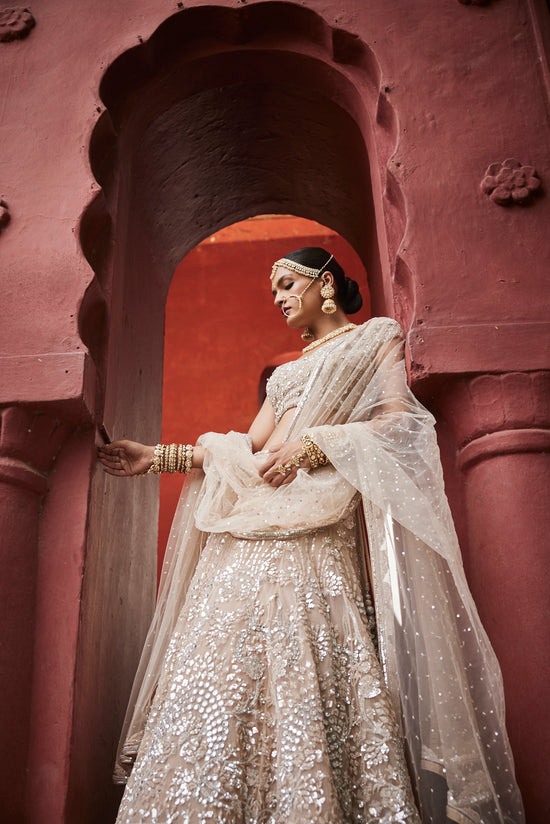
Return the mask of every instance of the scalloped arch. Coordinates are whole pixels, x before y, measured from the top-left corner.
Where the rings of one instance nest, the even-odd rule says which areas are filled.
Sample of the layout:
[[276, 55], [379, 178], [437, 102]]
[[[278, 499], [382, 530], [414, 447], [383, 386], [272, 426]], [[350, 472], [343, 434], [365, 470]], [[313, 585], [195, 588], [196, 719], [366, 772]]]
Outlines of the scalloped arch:
[[[121, 353], [134, 349], [120, 330], [140, 328], [154, 317], [161, 330], [164, 301], [172, 273], [183, 256], [201, 240], [226, 225], [258, 213], [294, 213], [329, 225], [352, 244], [366, 265], [374, 311], [393, 314], [393, 263], [405, 227], [405, 202], [398, 183], [386, 171], [397, 140], [397, 120], [374, 51], [355, 34], [329, 25], [320, 15], [302, 5], [285, 2], [264, 2], [236, 9], [209, 5], [180, 11], [163, 21], [146, 41], [120, 55], [105, 72], [99, 90], [106, 109], [97, 122], [90, 141], [90, 159], [93, 172], [102, 189], [83, 215], [80, 232], [82, 248], [96, 275], [81, 306], [80, 331], [96, 362], [104, 363], [106, 339], [90, 333], [95, 325], [86, 313], [96, 314], [104, 298], [110, 326], [109, 350], [130, 367]], [[162, 352], [162, 339], [149, 347]], [[119, 295], [116, 306], [110, 296]]]

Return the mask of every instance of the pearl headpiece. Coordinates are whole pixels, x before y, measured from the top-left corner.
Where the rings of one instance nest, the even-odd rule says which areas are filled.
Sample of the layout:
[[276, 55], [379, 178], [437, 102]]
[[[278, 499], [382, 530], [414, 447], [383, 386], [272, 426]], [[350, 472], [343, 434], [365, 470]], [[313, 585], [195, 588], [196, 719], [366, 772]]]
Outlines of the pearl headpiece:
[[276, 276], [278, 268], [283, 267], [302, 275], [315, 279], [319, 277], [333, 258], [332, 253], [325, 263], [318, 269], [306, 266], [286, 258], [282, 258], [276, 261], [273, 265], [271, 275], [271, 279], [272, 283]]

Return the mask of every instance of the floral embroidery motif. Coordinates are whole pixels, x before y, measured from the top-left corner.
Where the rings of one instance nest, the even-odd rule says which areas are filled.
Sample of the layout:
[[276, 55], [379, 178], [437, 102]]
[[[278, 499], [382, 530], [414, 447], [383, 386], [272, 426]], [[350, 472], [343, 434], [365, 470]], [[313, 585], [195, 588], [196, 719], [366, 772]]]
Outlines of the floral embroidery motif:
[[499, 205], [526, 204], [532, 201], [533, 197], [541, 191], [541, 181], [538, 177], [534, 167], [523, 165], [518, 161], [510, 157], [501, 163], [495, 163], [490, 165], [481, 184], [481, 190]]
[[119, 824], [162, 822], [235, 824], [363, 824], [374, 821], [384, 824], [418, 824], [418, 817], [411, 799], [398, 727], [373, 646], [359, 582], [355, 516], [299, 539], [246, 540], [212, 533], [207, 541], [169, 648], [138, 758], [128, 783], [118, 819]]

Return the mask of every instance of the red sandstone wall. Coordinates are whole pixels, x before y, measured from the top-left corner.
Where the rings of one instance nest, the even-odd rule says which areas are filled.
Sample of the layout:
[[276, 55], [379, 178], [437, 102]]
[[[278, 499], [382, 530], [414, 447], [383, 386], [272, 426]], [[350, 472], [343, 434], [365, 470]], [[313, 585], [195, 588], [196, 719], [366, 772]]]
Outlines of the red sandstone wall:
[[[7, 820], [45, 823], [110, 821], [117, 802], [109, 783], [112, 754], [133, 669], [152, 605], [156, 501], [154, 485], [118, 485], [92, 473], [94, 444], [104, 433], [159, 440], [164, 301], [175, 267], [196, 244], [222, 227], [253, 214], [290, 212], [318, 220], [349, 240], [366, 266], [375, 313], [397, 314], [408, 330], [415, 387], [440, 417], [454, 509], [462, 511], [468, 569], [476, 597], [504, 667], [510, 727], [531, 824], [548, 821], [550, 792], [543, 754], [549, 748], [547, 650], [550, 643], [546, 498], [549, 448], [548, 242], [550, 166], [548, 45], [549, 15], [545, 0], [434, 1], [430, 0], [311, 0], [295, 3], [187, 0], [184, 8], [151, 0], [33, 1], [36, 26], [20, 41], [0, 23], [1, 170], [0, 175], [0, 513], [5, 574], [0, 581], [4, 624], [0, 671], [11, 692], [0, 703], [2, 728], [18, 728], [20, 737], [2, 755], [0, 810]], [[480, 187], [489, 166], [509, 158], [535, 169], [544, 192], [523, 202], [522, 182], [504, 181], [524, 205], [501, 206]]]

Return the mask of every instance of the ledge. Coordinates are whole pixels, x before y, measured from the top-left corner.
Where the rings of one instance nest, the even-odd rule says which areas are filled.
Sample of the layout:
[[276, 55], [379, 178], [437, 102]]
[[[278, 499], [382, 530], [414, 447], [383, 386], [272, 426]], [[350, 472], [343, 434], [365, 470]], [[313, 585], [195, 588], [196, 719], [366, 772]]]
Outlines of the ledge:
[[54, 411], [58, 409], [65, 419], [69, 419], [79, 423], [94, 421], [97, 392], [97, 377], [95, 367], [88, 353], [84, 352], [75, 353], [50, 353], [31, 355], [0, 356], [0, 406], [27, 404]]
[[488, 373], [499, 373], [513, 371], [534, 371], [550, 369], [550, 322], [530, 322], [526, 323], [504, 323], [445, 326], [432, 326], [425, 324], [412, 328], [407, 336], [411, 359], [411, 377], [413, 385], [437, 375]]
[[524, 428], [520, 429], [504, 430], [487, 434], [473, 440], [460, 451], [458, 457], [458, 467], [464, 469], [479, 461], [498, 456], [513, 454], [523, 454], [531, 452], [540, 453], [550, 452], [550, 430], [537, 428], [529, 429]]

